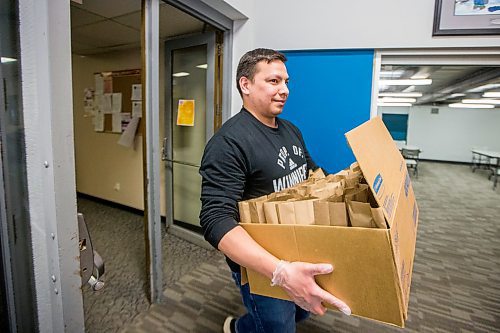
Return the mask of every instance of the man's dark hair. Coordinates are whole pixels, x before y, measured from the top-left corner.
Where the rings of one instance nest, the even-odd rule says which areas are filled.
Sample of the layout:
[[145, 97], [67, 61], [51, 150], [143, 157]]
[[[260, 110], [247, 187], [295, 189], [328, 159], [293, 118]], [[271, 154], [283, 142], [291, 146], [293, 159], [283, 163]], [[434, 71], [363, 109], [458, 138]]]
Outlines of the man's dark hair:
[[266, 63], [270, 63], [277, 60], [284, 63], [288, 60], [285, 55], [275, 50], [262, 48], [257, 48], [244, 54], [241, 58], [238, 65], [236, 78], [236, 82], [237, 88], [242, 97], [242, 92], [239, 83], [240, 77], [245, 77], [249, 79], [249, 80], [253, 80], [254, 76], [256, 72], [257, 64], [262, 61], [266, 61]]

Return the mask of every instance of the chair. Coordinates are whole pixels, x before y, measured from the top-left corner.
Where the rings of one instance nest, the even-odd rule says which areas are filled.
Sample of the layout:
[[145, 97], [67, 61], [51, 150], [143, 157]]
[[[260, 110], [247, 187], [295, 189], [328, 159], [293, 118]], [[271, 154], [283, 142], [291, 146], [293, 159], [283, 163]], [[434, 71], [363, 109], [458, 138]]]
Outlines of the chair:
[[82, 282], [82, 286], [88, 283], [94, 291], [102, 289], [105, 283], [99, 279], [104, 273], [104, 263], [100, 255], [95, 251], [94, 251], [86, 223], [82, 213], [77, 213], [78, 221], [79, 237], [80, 259], [80, 263]]
[[418, 179], [418, 163], [419, 159], [420, 149], [419, 149], [402, 148], [402, 154], [405, 160], [408, 169], [413, 169], [414, 174], [417, 179]]

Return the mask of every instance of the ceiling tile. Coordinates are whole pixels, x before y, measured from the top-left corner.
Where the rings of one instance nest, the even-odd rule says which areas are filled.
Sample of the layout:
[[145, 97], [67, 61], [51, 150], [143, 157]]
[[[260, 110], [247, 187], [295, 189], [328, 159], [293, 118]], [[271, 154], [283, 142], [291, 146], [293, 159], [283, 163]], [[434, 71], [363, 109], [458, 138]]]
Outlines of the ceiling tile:
[[141, 11], [141, 0], [83, 0], [83, 5], [72, 3], [72, 6], [84, 9], [90, 12], [109, 18], [120, 16], [137, 11]]
[[84, 26], [78, 28], [72, 29], [72, 39], [79, 43], [100, 47], [119, 45], [132, 43], [140, 41], [140, 31], [127, 27], [115, 22], [109, 20]]
[[139, 31], [141, 30], [141, 11], [136, 12], [118, 17], [113, 18], [113, 21], [118, 22], [122, 24], [135, 29]]
[[95, 23], [100, 21], [105, 20], [105, 18], [101, 16], [94, 14], [82, 9], [78, 8], [75, 6], [71, 6], [71, 27], [73, 28], [88, 24]]
[[164, 38], [198, 32], [202, 31], [204, 24], [203, 22], [171, 6], [167, 5], [161, 5], [160, 8], [159, 29], [160, 34], [160, 38], [164, 39]]

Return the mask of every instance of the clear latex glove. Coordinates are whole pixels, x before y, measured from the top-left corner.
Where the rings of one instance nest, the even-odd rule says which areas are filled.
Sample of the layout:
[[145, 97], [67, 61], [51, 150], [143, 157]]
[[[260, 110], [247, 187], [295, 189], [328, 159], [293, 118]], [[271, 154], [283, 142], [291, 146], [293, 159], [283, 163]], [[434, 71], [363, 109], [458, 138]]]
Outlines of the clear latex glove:
[[350, 315], [352, 310], [342, 301], [318, 286], [314, 278], [315, 275], [332, 273], [334, 267], [329, 264], [314, 264], [302, 262], [289, 262], [281, 260], [276, 267], [271, 283], [272, 286], [281, 286], [288, 294], [294, 303], [306, 310], [318, 315], [322, 315], [327, 311], [321, 302], [325, 302], [335, 306], [345, 314]]

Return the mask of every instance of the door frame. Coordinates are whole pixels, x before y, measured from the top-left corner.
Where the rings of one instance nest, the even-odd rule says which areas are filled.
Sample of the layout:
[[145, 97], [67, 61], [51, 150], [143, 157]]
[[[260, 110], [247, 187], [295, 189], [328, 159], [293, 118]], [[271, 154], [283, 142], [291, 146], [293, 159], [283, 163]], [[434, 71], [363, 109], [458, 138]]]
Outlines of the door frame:
[[[229, 13], [234, 17], [235, 9], [226, 4], [216, 9], [201, 0], [143, 0], [143, 60], [144, 76], [143, 113], [145, 118], [147, 143], [143, 146], [144, 162], [145, 233], [146, 245], [146, 258], [150, 287], [150, 299], [152, 303], [161, 303], [163, 299], [162, 294], [163, 266], [160, 206], [159, 171], [161, 166], [159, 142], [159, 75], [158, 65], [160, 60], [156, 42], [159, 38], [159, 1], [163, 1], [201, 20], [210, 24], [223, 31], [224, 41], [223, 61], [222, 120], [226, 120], [230, 117], [232, 70], [232, 55], [233, 19], [229, 17]], [[242, 14], [238, 12], [237, 19], [245, 19]], [[165, 104], [172, 102], [166, 100]]]

